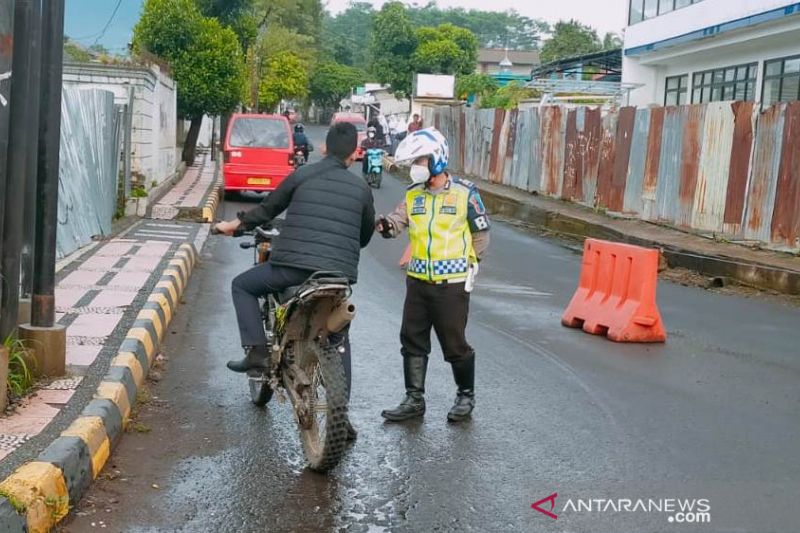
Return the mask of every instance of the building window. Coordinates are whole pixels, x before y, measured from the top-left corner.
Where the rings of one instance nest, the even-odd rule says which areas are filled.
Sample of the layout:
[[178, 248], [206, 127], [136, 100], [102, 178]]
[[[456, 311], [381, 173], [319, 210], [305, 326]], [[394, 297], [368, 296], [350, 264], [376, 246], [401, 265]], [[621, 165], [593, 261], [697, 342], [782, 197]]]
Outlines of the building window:
[[765, 107], [781, 101], [790, 101], [800, 99], [800, 55], [768, 61], [765, 62], [764, 80], [762, 102]]
[[688, 103], [688, 74], [679, 76], [669, 77], [666, 78], [665, 98], [665, 105], [668, 106], [683, 105]]
[[692, 103], [703, 103], [715, 101], [748, 100], [754, 100], [757, 72], [757, 63], [747, 64], [716, 69], [695, 73], [693, 77], [693, 90]]
[[629, 0], [629, 26], [645, 20], [650, 19], [693, 4], [698, 3], [703, 0]]

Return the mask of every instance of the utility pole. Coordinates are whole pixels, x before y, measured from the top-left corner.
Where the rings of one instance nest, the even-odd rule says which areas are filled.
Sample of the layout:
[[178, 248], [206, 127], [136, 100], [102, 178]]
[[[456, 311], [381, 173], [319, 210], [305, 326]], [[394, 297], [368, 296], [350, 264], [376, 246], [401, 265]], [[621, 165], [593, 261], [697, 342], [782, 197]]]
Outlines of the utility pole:
[[37, 362], [35, 371], [39, 374], [55, 377], [65, 374], [66, 328], [55, 323], [55, 267], [58, 194], [63, 55], [64, 0], [49, 0], [43, 4], [41, 80], [41, 94], [39, 124], [37, 178], [36, 233], [34, 251], [34, 267], [31, 314], [31, 324], [20, 325], [20, 337], [27, 341]]
[[[12, 65], [13, 22], [13, 0], [0, 0], [0, 256], [6, 252], [2, 236], [3, 232], [2, 228], [4, 219], [6, 190], [8, 177], [6, 165], [8, 149], [10, 105], [10, 91], [11, 79], [13, 74]], [[2, 280], [6, 274], [0, 270]], [[4, 291], [3, 283], [0, 287], [0, 291]]]
[[4, 244], [2, 258], [0, 265], [5, 282], [0, 303], [0, 338], [4, 339], [16, 329], [18, 317], [20, 278], [20, 255], [23, 241], [24, 205], [29, 150], [36, 152], [37, 147], [27, 144], [30, 138], [29, 130], [38, 127], [28, 119], [32, 101], [38, 103], [38, 94], [30, 91], [31, 50], [38, 45], [34, 41], [37, 32], [33, 28], [37, 24], [34, 18], [34, 4], [38, 4], [40, 0], [16, 0], [14, 15], [14, 49], [12, 65], [12, 72], [16, 74], [11, 79], [11, 97], [13, 101], [10, 112], [10, 131], [14, 133], [10, 136], [8, 146], [7, 179], [5, 198], [5, 211], [2, 237]]
[[36, 208], [38, 145], [39, 133], [38, 129], [39, 117], [39, 100], [40, 88], [42, 45], [41, 35], [42, 19], [41, 0], [33, 0], [33, 13], [30, 26], [32, 47], [30, 51], [29, 86], [29, 108], [27, 118], [28, 123], [27, 156], [23, 218], [23, 242], [21, 254], [21, 297], [19, 311], [19, 323], [25, 323], [30, 322], [33, 267], [33, 257], [35, 233], [35, 216]]

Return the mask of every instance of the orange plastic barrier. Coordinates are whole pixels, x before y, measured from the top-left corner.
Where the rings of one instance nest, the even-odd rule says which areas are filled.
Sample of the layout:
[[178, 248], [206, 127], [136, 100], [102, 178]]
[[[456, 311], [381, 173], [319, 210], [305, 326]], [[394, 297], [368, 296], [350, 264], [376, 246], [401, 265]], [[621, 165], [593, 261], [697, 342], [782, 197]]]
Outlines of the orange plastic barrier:
[[406, 248], [401, 258], [397, 264], [401, 267], [406, 267], [410, 261], [411, 259], [411, 245], [409, 244]]
[[666, 334], [656, 302], [656, 291], [659, 256], [658, 250], [588, 238], [585, 242], [579, 285], [570, 303], [562, 317], [563, 326], [576, 328], [581, 327], [588, 333], [607, 336], [610, 340], [618, 342], [665, 342]]

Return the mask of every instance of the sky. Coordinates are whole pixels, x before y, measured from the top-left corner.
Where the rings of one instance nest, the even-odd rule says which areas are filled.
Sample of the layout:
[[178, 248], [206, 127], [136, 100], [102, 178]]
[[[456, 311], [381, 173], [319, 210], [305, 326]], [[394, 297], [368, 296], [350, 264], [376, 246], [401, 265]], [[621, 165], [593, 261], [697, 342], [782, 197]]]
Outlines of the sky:
[[[133, 27], [139, 18], [140, 10], [144, 0], [65, 0], [65, 34], [71, 38], [86, 46], [92, 45], [96, 41], [115, 53], [121, 54], [125, 52], [127, 44], [130, 40]], [[103, 32], [105, 25], [109, 24], [105, 32]], [[119, 1], [119, 9], [114, 12]]]
[[[552, 24], [560, 20], [576, 19], [583, 23], [598, 29], [598, 33], [601, 37], [607, 32], [621, 33], [626, 24], [627, 10], [627, 0], [469, 0], [437, 0], [437, 4], [441, 7], [462, 7], [466, 9], [474, 9], [498, 11], [503, 11], [514, 8], [522, 15], [532, 18], [540, 18]], [[349, 0], [327, 0], [328, 10], [335, 13], [347, 8]], [[372, 1], [376, 8], [382, 5], [383, 1]], [[422, 5], [426, 4], [428, 0], [419, 0], [415, 3]], [[413, 3], [407, 0], [403, 0], [407, 3]]]
[[[124, 53], [139, 15], [144, 0], [66, 0], [65, 32], [68, 36], [84, 45], [89, 46], [97, 42], [115, 53]], [[523, 15], [533, 18], [541, 18], [553, 24], [561, 19], [575, 18], [584, 23], [596, 28], [601, 36], [610, 31], [620, 33], [625, 26], [626, 12], [626, 0], [491, 0], [492, 10], [505, 10], [513, 8]], [[440, 7], [462, 7], [468, 9], [488, 9], [486, 0], [437, 0]], [[347, 8], [350, 0], [327, 0], [327, 7], [333, 14]], [[377, 7], [383, 4], [382, 0], [371, 2]], [[419, 0], [419, 4], [425, 4], [427, 0]], [[107, 23], [109, 28], [103, 31]]]

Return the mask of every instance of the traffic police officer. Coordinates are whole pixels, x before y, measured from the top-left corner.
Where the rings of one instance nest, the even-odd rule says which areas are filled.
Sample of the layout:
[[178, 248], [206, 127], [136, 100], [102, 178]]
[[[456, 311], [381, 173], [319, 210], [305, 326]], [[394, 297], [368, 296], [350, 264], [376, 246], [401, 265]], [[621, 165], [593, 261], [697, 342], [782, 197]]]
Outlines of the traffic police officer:
[[447, 141], [435, 127], [412, 132], [397, 148], [395, 162], [409, 164], [412, 184], [407, 190], [405, 198], [391, 214], [379, 217], [375, 228], [385, 238], [396, 237], [408, 228], [412, 256], [407, 267], [406, 295], [401, 330], [401, 339], [406, 396], [397, 408], [382, 411], [382, 416], [392, 422], [423, 416], [425, 411], [424, 389], [428, 358], [431, 348], [431, 327], [436, 333], [446, 361], [451, 364], [457, 389], [457, 397], [447, 419], [456, 423], [469, 417], [474, 407], [474, 382], [475, 352], [465, 339], [470, 293], [479, 262], [488, 247], [490, 223], [477, 188], [471, 182], [451, 176], [446, 171], [449, 154]]

